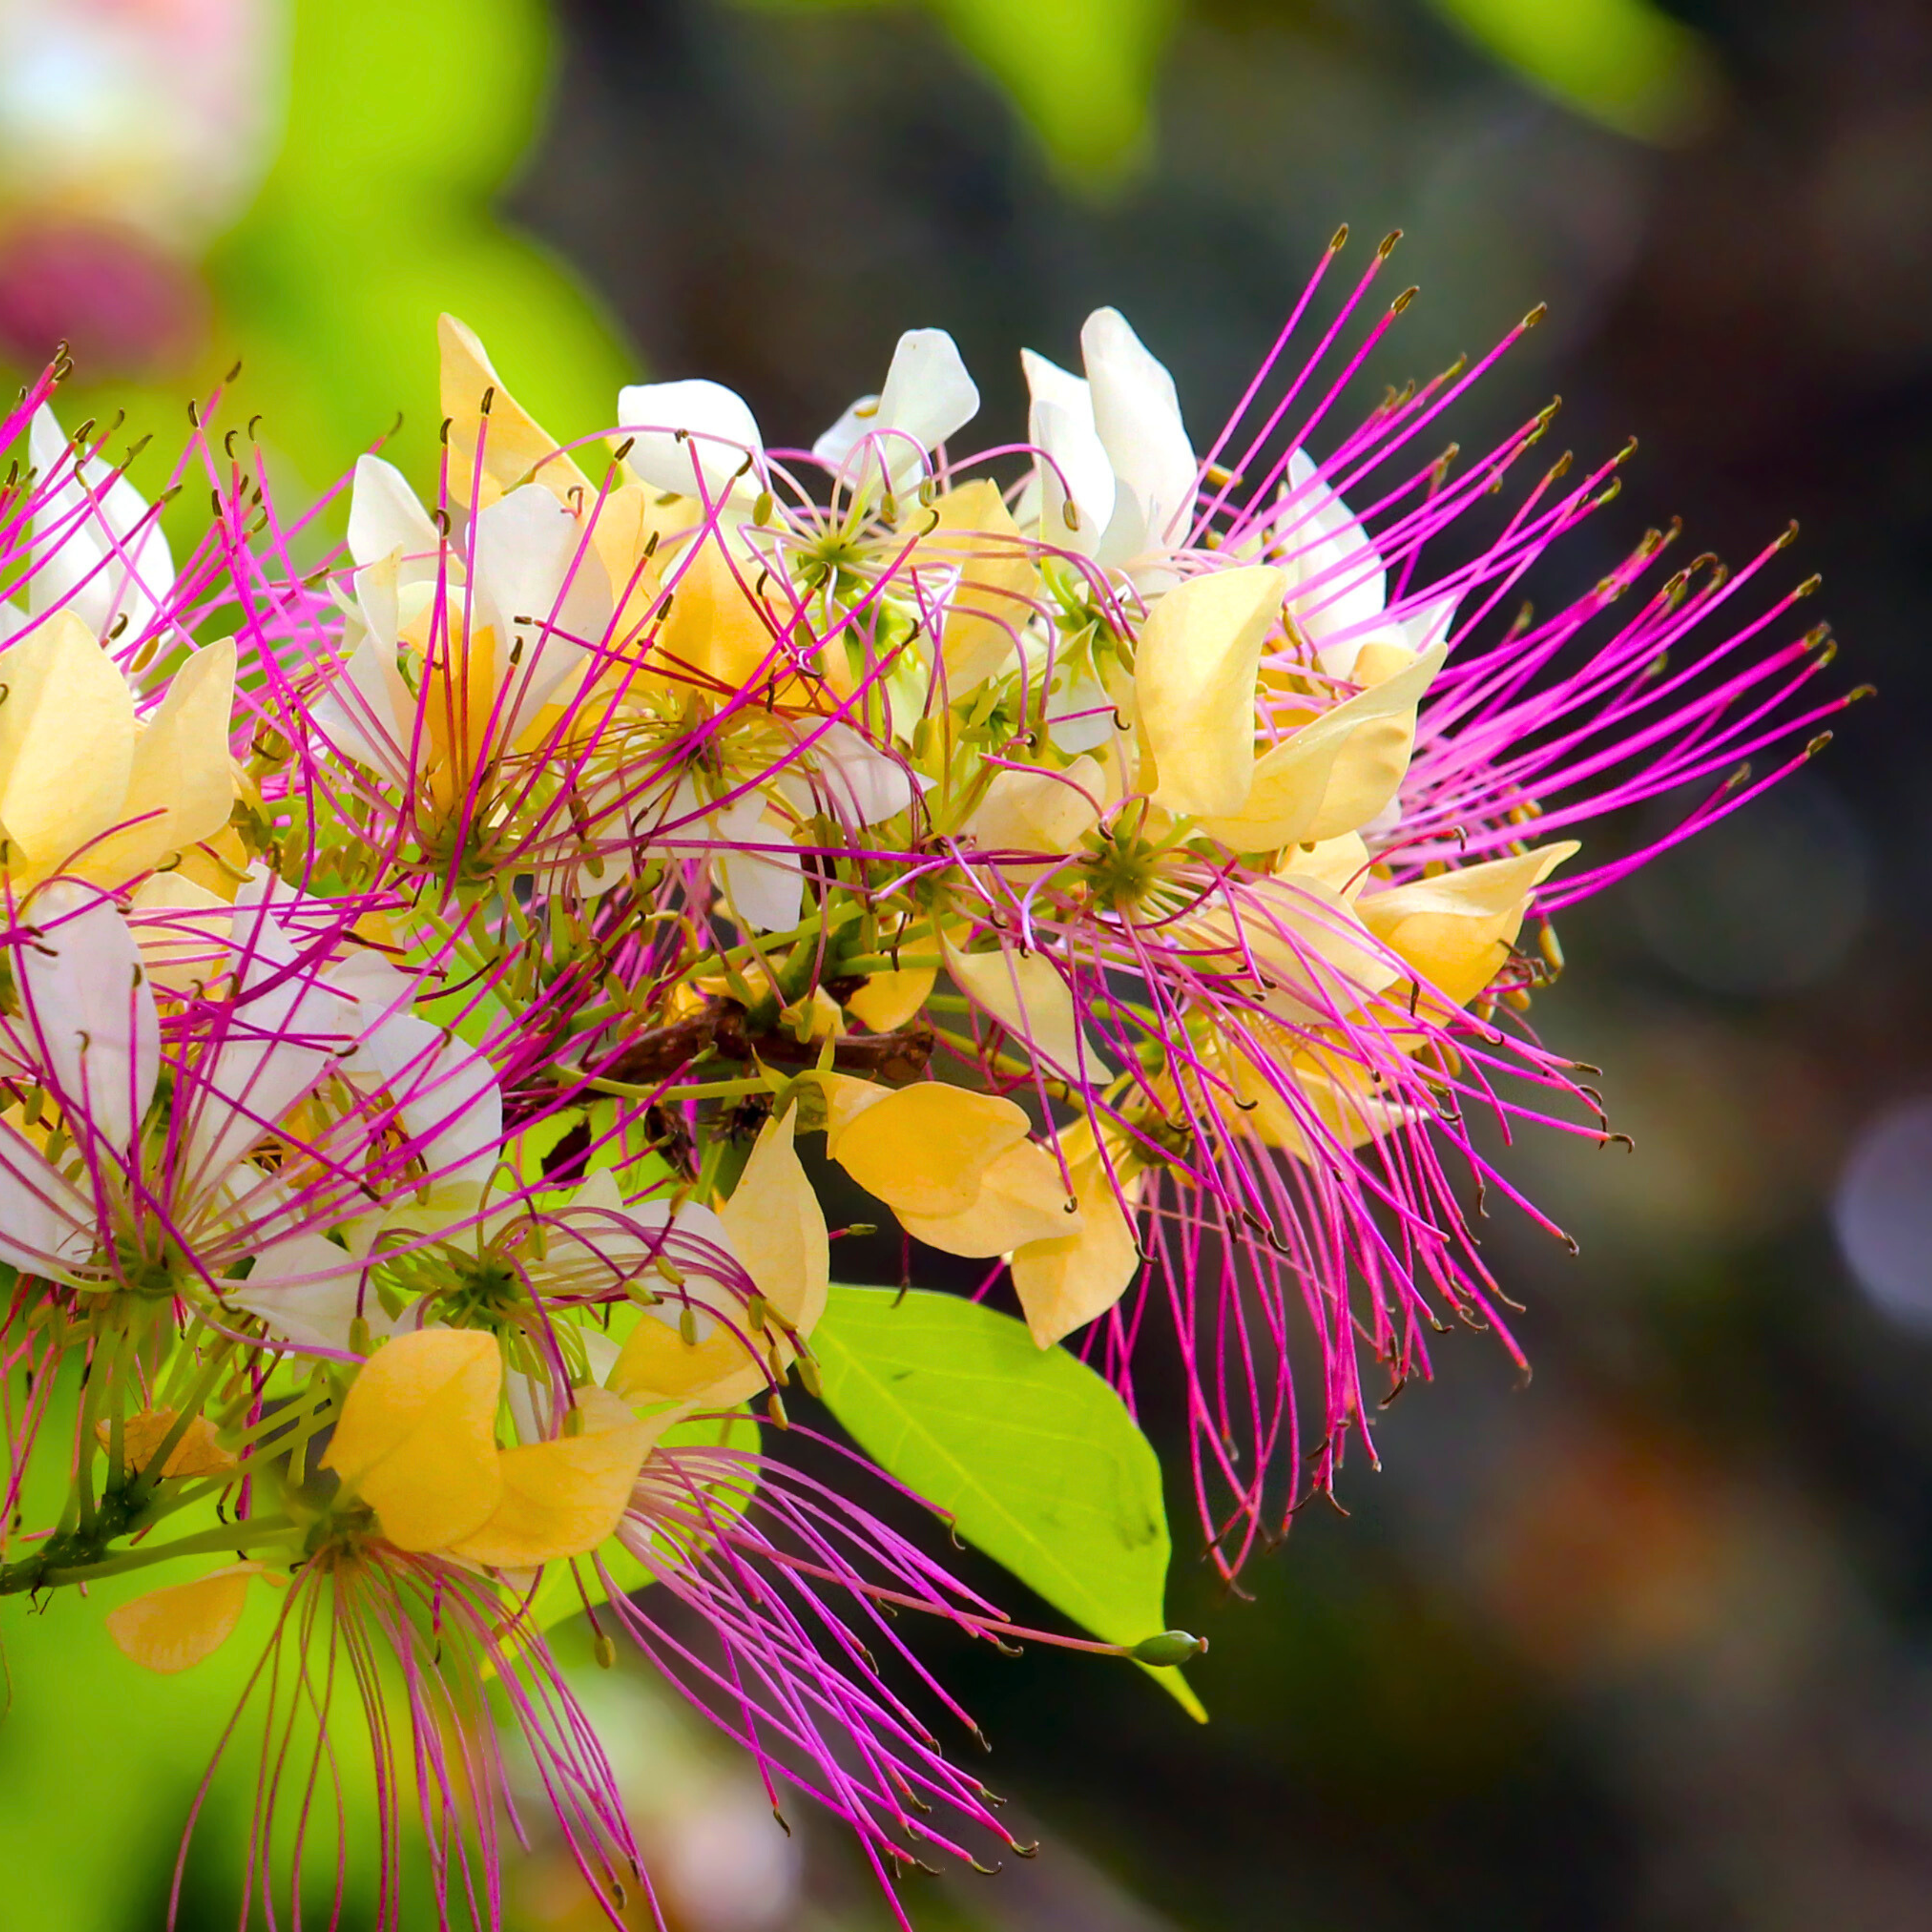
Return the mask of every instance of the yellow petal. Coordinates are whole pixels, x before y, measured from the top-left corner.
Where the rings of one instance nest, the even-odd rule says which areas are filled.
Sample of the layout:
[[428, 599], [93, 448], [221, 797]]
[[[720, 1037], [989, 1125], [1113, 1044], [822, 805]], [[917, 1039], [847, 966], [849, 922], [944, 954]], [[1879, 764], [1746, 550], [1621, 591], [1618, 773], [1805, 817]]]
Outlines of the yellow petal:
[[[237, 1457], [218, 1442], [213, 1426], [203, 1414], [192, 1418], [169, 1454], [161, 1474], [169, 1478], [217, 1474], [236, 1466]], [[130, 1471], [144, 1471], [161, 1444], [176, 1425], [178, 1412], [171, 1406], [142, 1411], [123, 1424], [123, 1460]], [[96, 1435], [104, 1449], [111, 1446], [112, 1426], [104, 1420], [97, 1425]]]
[[1256, 676], [1262, 646], [1280, 618], [1287, 576], [1276, 568], [1250, 566], [1195, 577], [1166, 593], [1155, 606], [1142, 633], [1136, 658], [1136, 692], [1140, 718], [1157, 768], [1154, 800], [1172, 812], [1196, 814], [1232, 814], [1243, 809], [1254, 776]]
[[795, 1150], [794, 1113], [765, 1123], [735, 1190], [719, 1214], [734, 1249], [764, 1298], [790, 1328], [808, 1336], [826, 1306], [829, 1279], [829, 1244], [822, 1208]]
[[1532, 893], [1560, 864], [1581, 848], [1576, 842], [1566, 841], [1361, 897], [1357, 905], [1364, 923], [1437, 991], [1459, 1006], [1486, 988], [1503, 966], [1519, 932]]
[[962, 954], [941, 940], [948, 973], [967, 996], [992, 1016], [1022, 1045], [1068, 1079], [1103, 1084], [1112, 1072], [1086, 1041], [1076, 1017], [1071, 989], [1055, 966], [1041, 953], [1025, 956], [1004, 951], [974, 954]]
[[1272, 850], [1292, 842], [1324, 842], [1357, 830], [1386, 806], [1400, 788], [1413, 749], [1418, 705], [1446, 655], [1439, 645], [1394, 676], [1309, 720], [1267, 752], [1254, 770], [1252, 791], [1238, 812], [1208, 817], [1203, 829], [1239, 851]]
[[891, 1032], [916, 1016], [936, 983], [937, 969], [926, 967], [873, 974], [846, 1003], [848, 1011], [864, 1026], [875, 1032]]
[[670, 1416], [635, 1420], [626, 1405], [603, 1390], [588, 1388], [578, 1393], [586, 1426], [582, 1434], [511, 1448], [499, 1454], [502, 1497], [482, 1526], [450, 1546], [455, 1556], [501, 1569], [524, 1569], [589, 1553], [614, 1534], [628, 1505], [643, 1462]]
[[148, 870], [166, 858], [220, 833], [228, 824], [235, 796], [229, 747], [236, 654], [232, 640], [223, 639], [200, 648], [177, 674], [134, 743], [128, 788], [118, 818], [130, 823], [85, 854], [80, 870], [103, 882], [117, 881]]
[[110, 1636], [125, 1655], [142, 1666], [166, 1675], [185, 1670], [212, 1653], [233, 1633], [245, 1609], [248, 1583], [255, 1576], [278, 1585], [286, 1580], [261, 1563], [244, 1562], [220, 1569], [193, 1582], [154, 1592], [114, 1608], [104, 1619]]
[[1028, 1140], [1009, 1148], [987, 1168], [980, 1194], [968, 1209], [956, 1215], [925, 1218], [901, 1211], [901, 1224], [914, 1238], [942, 1251], [974, 1258], [1013, 1252], [1026, 1244], [1075, 1235], [1084, 1224], [1069, 1195], [1058, 1162], [1048, 1150]]
[[795, 1114], [766, 1121], [734, 1192], [719, 1214], [732, 1250], [778, 1319], [748, 1335], [742, 1316], [716, 1324], [700, 1342], [686, 1342], [679, 1328], [649, 1313], [632, 1330], [610, 1378], [612, 1386], [628, 1394], [724, 1406], [763, 1388], [796, 1354], [787, 1331], [808, 1337], [824, 1311], [829, 1290], [829, 1245], [823, 1213], [794, 1147]]
[[420, 756], [428, 772], [433, 797], [440, 810], [450, 812], [467, 791], [472, 776], [498, 748], [491, 741], [493, 723], [500, 730], [502, 719], [497, 714], [499, 669], [494, 626], [482, 625], [465, 634], [463, 591], [452, 587], [446, 600], [446, 620], [438, 635], [434, 622], [434, 599], [423, 605], [403, 626], [401, 638], [429, 665], [424, 678], [421, 716], [426, 744]]
[[1270, 1012], [1295, 1024], [1310, 1024], [1355, 1010], [1364, 999], [1390, 986], [1399, 970], [1385, 958], [1351, 904], [1318, 878], [1297, 875], [1249, 880], [1216, 900], [1189, 926], [1198, 944], [1225, 948], [1222, 968], [1247, 977], [1250, 958], [1265, 982], [1262, 995]]
[[956, 700], [1006, 668], [1017, 653], [1016, 637], [1033, 615], [1031, 601], [1039, 592], [1039, 577], [1028, 547], [994, 481], [982, 478], [951, 490], [934, 502], [932, 527], [914, 548], [910, 561], [914, 569], [960, 573], [944, 619], [940, 646], [949, 698]]
[[[1140, 1259], [1135, 1229], [1097, 1154], [1074, 1166], [1072, 1171], [1081, 1221], [1076, 1231], [1020, 1247], [1013, 1252], [1011, 1270], [1015, 1287], [1035, 1344], [1044, 1349], [1112, 1307], [1132, 1280]], [[1129, 1179], [1127, 1186], [1137, 1192], [1138, 1183]]]
[[502, 1379], [502, 1357], [494, 1336], [476, 1330], [424, 1330], [398, 1336], [365, 1363], [349, 1393], [322, 1466], [334, 1471], [376, 1511], [385, 1535], [400, 1548], [416, 1551], [441, 1548], [474, 1532], [495, 1509], [502, 1489], [494, 1434]]
[[1299, 880], [1314, 880], [1346, 900], [1354, 901], [1370, 879], [1371, 861], [1367, 848], [1358, 832], [1351, 832], [1308, 846], [1290, 846], [1274, 870], [1276, 878]]
[[[596, 507], [591, 531], [592, 545], [604, 566], [617, 608], [610, 634], [614, 639], [628, 640], [639, 631], [661, 590], [667, 560], [656, 548], [668, 538], [694, 528], [704, 519], [703, 502], [695, 496], [679, 496], [667, 503], [642, 483], [632, 482], [610, 492]], [[613, 674], [628, 694], [635, 694], [640, 687], [635, 668], [628, 664]]]
[[185, 992], [197, 982], [206, 985], [226, 974], [232, 961], [232, 904], [178, 870], [151, 874], [132, 895], [130, 928], [152, 979], [170, 989]]
[[1417, 661], [1418, 653], [1404, 645], [1372, 640], [1360, 646], [1348, 674], [1349, 680], [1365, 691], [1381, 684], [1409, 668]]
[[135, 746], [134, 704], [124, 678], [83, 623], [64, 611], [35, 628], [0, 656], [0, 680], [7, 689], [0, 707], [0, 820], [14, 849], [11, 862], [46, 871], [57, 866], [122, 817]]
[[204, 888], [224, 903], [232, 904], [238, 887], [245, 877], [250, 860], [238, 832], [230, 826], [187, 848], [175, 874]]
[[767, 1386], [771, 1378], [762, 1361], [751, 1353], [746, 1342], [759, 1339], [748, 1330], [742, 1314], [734, 1314], [730, 1326], [720, 1321], [698, 1342], [686, 1343], [678, 1327], [647, 1311], [634, 1324], [609, 1376], [610, 1386], [628, 1397], [701, 1403], [707, 1408], [725, 1406]]
[[1001, 1153], [1028, 1136], [1028, 1121], [1023, 1110], [1010, 1101], [935, 1082], [922, 1082], [885, 1094], [847, 1124], [827, 1148], [860, 1186], [897, 1210], [930, 1218], [957, 1214], [970, 1207], [979, 1194], [985, 1172]]
[[716, 538], [706, 538], [687, 564], [681, 556], [671, 561], [663, 574], [671, 590], [670, 608], [654, 632], [646, 633], [645, 668], [662, 677], [719, 694], [734, 694], [753, 686], [763, 674], [776, 676], [788, 668], [784, 655], [775, 650], [775, 619], [748, 593], [763, 569], [755, 561], [732, 560]]
[[887, 1099], [893, 1090], [851, 1076], [827, 1072], [817, 1076], [826, 1112], [827, 1153], [831, 1158], [838, 1159], [839, 1144], [845, 1132], [863, 1113]]
[[479, 339], [464, 323], [446, 314], [439, 321], [441, 406], [448, 421], [448, 490], [456, 502], [468, 505], [485, 394], [490, 392], [479, 509], [525, 482], [539, 481], [567, 504], [573, 487], [593, 495], [574, 462], [557, 451], [556, 439], [541, 428], [504, 388]]
[[[1300, 1051], [1283, 1035], [1281, 1052], [1267, 1073], [1238, 1050], [1222, 1055], [1241, 1112], [1222, 1113], [1225, 1119], [1244, 1134], [1315, 1166], [1333, 1159], [1336, 1149], [1353, 1150], [1423, 1118], [1417, 1107], [1388, 1099], [1369, 1067], [1348, 1056], [1324, 1051]], [[1425, 1039], [1418, 1030], [1412, 1042], [1399, 1042], [1408, 1051]]]

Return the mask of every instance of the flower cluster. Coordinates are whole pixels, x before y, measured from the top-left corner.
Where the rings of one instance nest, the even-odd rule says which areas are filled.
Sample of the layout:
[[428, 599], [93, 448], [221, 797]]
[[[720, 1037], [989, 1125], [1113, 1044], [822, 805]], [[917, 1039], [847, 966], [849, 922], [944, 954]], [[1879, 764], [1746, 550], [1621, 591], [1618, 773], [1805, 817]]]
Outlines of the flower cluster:
[[[122, 1649], [161, 1670], [197, 1662], [273, 1592], [267, 1739], [250, 1882], [273, 1891], [356, 1709], [375, 1752], [388, 1915], [400, 1816], [420, 1810], [443, 1898], [494, 1922], [509, 1788], [498, 1739], [520, 1731], [590, 1887], [614, 1915], [643, 1874], [605, 1760], [544, 1633], [587, 1611], [600, 1663], [629, 1640], [786, 1785], [849, 1820], [878, 1868], [1012, 1841], [916, 1708], [944, 1698], [909, 1648], [908, 1609], [997, 1642], [1013, 1628], [928, 1553], [898, 1481], [794, 1418], [838, 1326], [821, 1187], [869, 1197], [904, 1234], [909, 1281], [930, 1250], [982, 1263], [979, 1299], [1018, 1311], [1040, 1351], [1070, 1346], [1131, 1406], [1137, 1366], [1178, 1364], [1204, 1533], [1225, 1576], [1286, 1526], [1450, 1321], [1501, 1329], [1505, 1301], [1470, 1228], [1491, 1191], [1532, 1214], [1498, 1163], [1522, 1124], [1606, 1136], [1582, 1070], [1540, 1045], [1524, 1015], [1561, 963], [1551, 916], [1641, 860], [1624, 843], [1583, 857], [1584, 824], [1660, 794], [1694, 798], [1666, 844], [1747, 800], [1746, 760], [1787, 744], [1770, 777], [1817, 747], [1824, 634], [1785, 634], [1791, 591], [1739, 601], [1783, 542], [1732, 576], [1707, 558], [1666, 575], [1654, 532], [1582, 597], [1540, 616], [1517, 599], [1550, 545], [1612, 497], [1617, 466], [1534, 465], [1547, 411], [1472, 462], [1426, 442], [1490, 360], [1388, 395], [1338, 435], [1328, 422], [1406, 296], [1355, 338], [1385, 247], [1298, 368], [1287, 356], [1335, 248], [1227, 428], [1198, 448], [1166, 371], [1111, 309], [1088, 321], [1079, 376], [1029, 352], [1025, 437], [969, 460], [954, 452], [980, 398], [950, 337], [922, 329], [810, 452], [769, 449], [742, 400], [706, 380], [625, 390], [608, 444], [563, 446], [518, 406], [466, 328], [443, 322], [441, 464], [430, 501], [378, 454], [304, 516], [284, 520], [251, 450], [202, 408], [176, 478], [205, 472], [213, 520], [184, 566], [100, 439], [56, 427], [51, 370], [0, 432], [26, 445], [0, 500], [0, 1256], [14, 1272], [4, 1330], [9, 1529], [0, 1591], [40, 1590], [174, 1558], [215, 1564], [110, 1613]], [[1174, 1634], [1088, 1646], [1170, 1665], [1194, 1647]], [[63, 1497], [51, 1522], [22, 1522], [50, 1468]]]

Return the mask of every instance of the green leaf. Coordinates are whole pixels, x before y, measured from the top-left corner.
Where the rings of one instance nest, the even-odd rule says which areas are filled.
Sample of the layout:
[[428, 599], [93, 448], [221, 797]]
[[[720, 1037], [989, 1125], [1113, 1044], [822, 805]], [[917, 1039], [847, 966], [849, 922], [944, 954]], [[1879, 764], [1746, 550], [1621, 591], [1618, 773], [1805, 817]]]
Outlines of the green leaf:
[[1531, 82], [1571, 107], [1636, 139], [1667, 143], [1687, 140], [1706, 125], [1720, 88], [1719, 76], [1704, 42], [1696, 32], [1646, 0], [1433, 0], [1438, 9]]
[[1179, 10], [1173, 0], [927, 0], [958, 45], [1004, 88], [1059, 164], [1077, 177], [1105, 180], [1132, 164], [1144, 145], [1154, 82]]
[[[1102, 1640], [1132, 1647], [1165, 1630], [1164, 1587], [1171, 1547], [1156, 1456], [1118, 1396], [1102, 1378], [1061, 1348], [1039, 1350], [1020, 1322], [952, 1295], [834, 1285], [827, 1311], [812, 1336], [827, 1405], [862, 1448], [890, 1474], [952, 1516], [960, 1534]], [[1198, 1720], [1206, 1714], [1176, 1669], [1149, 1672]]]
[[[1001, 89], [1065, 176], [1091, 188], [1114, 185], [1146, 157], [1150, 100], [1162, 56], [1180, 16], [1178, 0], [922, 0], [959, 50]], [[745, 0], [745, 4], [812, 11], [873, 3], [873, 0]]]

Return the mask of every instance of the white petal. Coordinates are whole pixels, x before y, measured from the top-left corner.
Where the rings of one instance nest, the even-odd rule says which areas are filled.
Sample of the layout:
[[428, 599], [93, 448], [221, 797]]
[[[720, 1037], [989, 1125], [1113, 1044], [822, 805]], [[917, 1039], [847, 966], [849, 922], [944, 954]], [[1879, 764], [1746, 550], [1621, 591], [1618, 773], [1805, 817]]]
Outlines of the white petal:
[[903, 764], [871, 745], [860, 734], [842, 722], [835, 722], [825, 727], [815, 738], [812, 749], [820, 772], [821, 788], [834, 816], [847, 824], [870, 826], [906, 809], [915, 793], [911, 776]]
[[11, 1127], [0, 1123], [0, 1258], [25, 1271], [42, 1274], [56, 1272], [58, 1262], [64, 1256], [88, 1259], [94, 1245], [96, 1217], [92, 1207], [50, 1165], [37, 1148]]
[[362, 1292], [360, 1263], [341, 1248], [314, 1233], [302, 1233], [262, 1250], [245, 1282], [226, 1295], [230, 1304], [261, 1317], [274, 1335], [302, 1348], [349, 1353], [350, 1324], [359, 1311], [374, 1336], [392, 1334], [394, 1325], [374, 1292]]
[[154, 1092], [159, 1075], [159, 1021], [137, 944], [112, 902], [68, 882], [56, 882], [35, 896], [31, 909], [41, 938], [15, 951], [13, 964], [22, 995], [23, 1025], [37, 1040], [50, 1084], [73, 1116], [88, 1120], [104, 1144], [124, 1158]]
[[1118, 310], [1103, 308], [1090, 316], [1082, 332], [1082, 357], [1090, 388], [1095, 428], [1118, 480], [1118, 494], [1101, 554], [1104, 560], [1126, 562], [1145, 550], [1180, 542], [1193, 505], [1198, 465], [1184, 424], [1174, 382], [1166, 368], [1150, 353]]
[[862, 438], [878, 437], [886, 474], [896, 490], [920, 473], [924, 457], [974, 418], [979, 410], [980, 395], [949, 333], [929, 328], [906, 332], [899, 340], [883, 389], [875, 402], [856, 403], [814, 445], [814, 454], [830, 467], [841, 468]]
[[838, 470], [864, 436], [876, 428], [881, 398], [875, 394], [857, 398], [832, 424], [820, 434], [812, 446], [812, 454], [829, 469]]
[[[353, 974], [350, 984], [368, 995], [357, 1007], [360, 1038], [356, 1051], [340, 1064], [348, 1078], [387, 1089], [436, 1186], [486, 1180], [495, 1164], [502, 1137], [502, 1093], [494, 1069], [486, 1058], [407, 1010], [408, 983], [398, 974], [402, 999], [378, 972], [364, 967]], [[332, 970], [332, 982], [342, 984], [345, 968]]]
[[[754, 794], [718, 815], [711, 821], [711, 832], [722, 846], [715, 860], [724, 889], [738, 915], [759, 931], [789, 931], [799, 924], [803, 900], [804, 884], [802, 861], [787, 848], [783, 832], [764, 821], [761, 802]], [[756, 851], [743, 849], [749, 844], [774, 849]]]
[[[1029, 350], [1022, 352], [1030, 398], [1029, 438], [1046, 459], [1036, 464], [1037, 512], [1042, 540], [1090, 555], [1095, 550], [1113, 513], [1117, 492], [1114, 471], [1096, 430], [1089, 383]], [[1068, 524], [1064, 508], [1070, 494], [1077, 516], [1075, 525]]]
[[[476, 522], [473, 625], [493, 627], [499, 673], [508, 680], [512, 693], [502, 739], [509, 742], [586, 653], [579, 639], [597, 640], [608, 627], [611, 612], [608, 580], [574, 518], [544, 486], [521, 486], [480, 513]], [[511, 650], [520, 641], [523, 647], [518, 664], [510, 668]]]
[[46, 561], [28, 582], [29, 608], [37, 616], [75, 592], [68, 607], [100, 638], [121, 614], [128, 616], [128, 639], [138, 638], [153, 622], [159, 600], [171, 590], [176, 577], [171, 551], [157, 518], [148, 518], [149, 506], [131, 484], [96, 458], [78, 466], [50, 408], [43, 404], [32, 419], [28, 455], [44, 484], [52, 478], [60, 479], [44, 498], [34, 519], [35, 552]]
[[436, 1186], [485, 1180], [496, 1165], [503, 1135], [501, 1086], [490, 1062], [457, 1040], [445, 1040], [417, 1077], [397, 1095], [403, 1118]]
[[411, 486], [394, 465], [376, 455], [366, 454], [358, 458], [355, 470], [348, 528], [350, 556], [358, 566], [368, 566], [400, 551], [406, 559], [427, 560], [432, 577], [440, 543], [436, 529]]
[[242, 962], [238, 986], [213, 1062], [183, 1098], [189, 1115], [184, 1136], [182, 1174], [190, 1191], [198, 1191], [242, 1160], [318, 1082], [354, 1035], [354, 1006], [314, 977], [280, 926], [268, 916], [266, 905], [237, 902], [232, 937]]
[[[1290, 608], [1298, 625], [1318, 645], [1357, 626], [1370, 625], [1382, 614], [1386, 599], [1386, 568], [1359, 520], [1320, 474], [1305, 452], [1298, 449], [1291, 455], [1288, 478], [1292, 495], [1282, 512], [1284, 561], [1298, 582], [1312, 586], [1304, 596], [1291, 596]], [[1327, 663], [1324, 665], [1334, 675], [1347, 675]], [[1343, 640], [1358, 645], [1366, 638]], [[1346, 652], [1352, 666], [1354, 651]]]
[[356, 646], [340, 673], [309, 708], [310, 719], [338, 755], [358, 761], [399, 784], [407, 784], [415, 705], [395, 666], [392, 655], [372, 635], [365, 635]]
[[[750, 408], [736, 392], [712, 380], [692, 380], [626, 387], [618, 396], [619, 434], [635, 438], [627, 460], [638, 478], [654, 489], [689, 496], [697, 494], [700, 477], [705, 494], [715, 501], [734, 493], [754, 495], [763, 488], [764, 446], [758, 423]], [[741, 476], [747, 456], [753, 459], [752, 468]]]
[[1090, 672], [1076, 678], [1057, 677], [1048, 694], [1046, 715], [1049, 736], [1056, 748], [1070, 754], [1091, 752], [1105, 742], [1115, 727], [1115, 703], [1102, 684]]
[[1419, 656], [1445, 640], [1453, 626], [1461, 593], [1451, 591], [1406, 610], [1397, 621], [1406, 646]]
[[881, 394], [878, 427], [908, 436], [922, 452], [930, 452], [949, 439], [977, 414], [981, 398], [951, 335], [943, 329], [930, 328], [906, 332], [900, 338]]

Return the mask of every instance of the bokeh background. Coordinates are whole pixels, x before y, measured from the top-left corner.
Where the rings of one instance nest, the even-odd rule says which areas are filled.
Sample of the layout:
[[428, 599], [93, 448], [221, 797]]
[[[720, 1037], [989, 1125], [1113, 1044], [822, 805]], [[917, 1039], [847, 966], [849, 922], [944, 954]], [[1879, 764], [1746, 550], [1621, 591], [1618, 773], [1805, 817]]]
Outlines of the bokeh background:
[[[1486, 344], [1538, 300], [1552, 310], [1462, 415], [1466, 447], [1561, 392], [1562, 440], [1592, 456], [1641, 435], [1622, 502], [1567, 557], [1579, 587], [1649, 522], [1684, 515], [1688, 544], [1742, 559], [1797, 516], [1849, 674], [1881, 690], [1782, 792], [1564, 924], [1571, 971], [1537, 1010], [1546, 1036], [1591, 1062], [1634, 1150], [1526, 1142], [1519, 1167], [1582, 1252], [1498, 1218], [1490, 1239], [1535, 1366], [1527, 1387], [1484, 1337], [1457, 1335], [1382, 1426], [1382, 1471], [1354, 1466], [1340, 1514], [1310, 1514], [1225, 1603], [1190, 1562], [1182, 1508], [1172, 1613], [1214, 1644], [1193, 1672], [1214, 1720], [1203, 1730], [1118, 1669], [1052, 1656], [946, 1655], [1039, 1859], [909, 1894], [921, 1925], [1011, 1932], [1914, 1932], [1932, 1923], [1932, 9], [1900, 0], [946, 0], [842, 8], [767, 0], [0, 0], [0, 356], [22, 367], [70, 338], [89, 409], [161, 428], [236, 356], [288, 490], [318, 490], [402, 410], [406, 456], [434, 433], [433, 314], [464, 314], [524, 398], [560, 434], [600, 427], [622, 380], [704, 374], [743, 390], [773, 442], [804, 441], [877, 377], [902, 327], [939, 322], [957, 334], [995, 422], [1021, 423], [1020, 343], [1067, 360], [1087, 310], [1115, 302], [1174, 369], [1196, 430], [1219, 423], [1335, 224], [1408, 231], [1398, 262], [1423, 290], [1384, 356], [1393, 382]], [[182, 1815], [237, 1684], [239, 1659], [171, 1686], [136, 1678], [99, 1636], [97, 1606], [8, 1606], [0, 1756], [0, 1924], [106, 1932], [160, 1923]], [[791, 1807], [787, 1839], [748, 1778], [640, 1677], [592, 1682], [680, 1932], [860, 1932], [885, 1916], [838, 1835]], [[218, 1787], [184, 1893], [184, 1925], [229, 1925], [245, 1762]], [[565, 1865], [540, 1841], [513, 1876], [518, 1926], [588, 1925]]]

